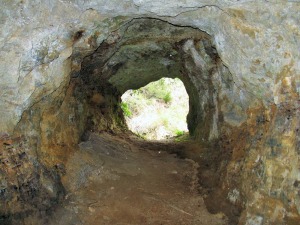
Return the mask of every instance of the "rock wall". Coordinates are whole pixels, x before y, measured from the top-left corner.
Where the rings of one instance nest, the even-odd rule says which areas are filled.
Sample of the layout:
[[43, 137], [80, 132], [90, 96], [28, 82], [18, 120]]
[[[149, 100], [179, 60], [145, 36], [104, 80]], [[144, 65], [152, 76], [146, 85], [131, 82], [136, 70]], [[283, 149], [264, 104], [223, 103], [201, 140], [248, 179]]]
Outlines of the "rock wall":
[[[223, 158], [218, 167], [222, 178], [218, 185], [220, 191], [232, 204], [241, 208], [240, 224], [298, 224], [300, 211], [299, 192], [300, 185], [299, 166], [300, 89], [299, 42], [300, 28], [299, 3], [287, 1], [212, 1], [160, 1], [156, 0], [100, 1], [17, 1], [2, 1], [0, 9], [0, 78], [0, 132], [6, 137], [12, 136], [17, 147], [23, 142], [15, 137], [23, 136], [26, 140], [28, 159], [20, 164], [18, 160], [9, 161], [13, 174], [18, 174], [17, 165], [30, 165], [20, 173], [35, 177], [38, 189], [43, 193], [41, 199], [49, 199], [47, 189], [40, 188], [43, 171], [50, 171], [49, 182], [59, 188], [55, 178], [61, 173], [55, 168], [62, 168], [86, 129], [115, 129], [123, 126], [116, 96], [130, 86], [117, 85], [124, 73], [124, 64], [113, 64], [113, 58], [121, 62], [127, 50], [132, 53], [142, 49], [138, 54], [145, 54], [145, 49], [151, 50], [148, 55], [152, 54], [157, 46], [131, 42], [131, 49], [120, 48], [128, 38], [125, 34], [134, 18], [155, 18], [178, 26], [194, 28], [206, 32], [211, 46], [203, 39], [196, 41], [197, 33], [189, 32], [189, 36], [174, 34], [180, 44], [175, 53], [177, 60], [169, 69], [178, 66], [179, 76], [186, 73], [187, 79], [183, 78], [193, 99], [191, 112], [189, 116], [190, 126], [199, 140], [214, 143]], [[6, 158], [14, 158], [23, 151], [11, 153], [6, 141], [2, 143], [1, 174], [1, 207], [7, 204], [6, 210], [0, 213], [3, 217], [15, 212], [11, 206], [16, 201], [6, 196], [18, 196], [13, 189], [14, 182], [9, 185]], [[93, 56], [98, 64], [102, 59], [105, 77], [100, 82], [81, 75], [95, 72], [86, 69], [93, 68]], [[168, 46], [169, 40], [160, 40], [166, 42], [163, 52], [167, 52], [174, 47]], [[58, 200], [61, 192], [53, 192], [52, 200]], [[18, 184], [19, 190], [28, 180], [24, 180]], [[99, 90], [87, 84], [97, 83]], [[169, 58], [162, 71], [170, 64]], [[156, 78], [149, 76], [145, 82]], [[143, 36], [150, 44], [149, 37]], [[29, 210], [27, 206], [20, 210]], [[173, 76], [178, 76], [174, 70]]]
[[63, 185], [62, 186], [57, 166], [55, 170], [48, 170], [45, 166], [38, 162], [37, 157], [32, 155], [31, 150], [24, 137], [12, 138], [5, 134], [1, 134], [0, 139], [0, 158], [1, 162], [0, 175], [0, 200], [1, 204], [0, 215], [0, 222], [6, 224], [7, 222], [18, 221], [17, 219], [23, 218], [31, 214], [42, 215], [46, 213], [52, 206], [57, 204], [62, 198], [65, 192]]

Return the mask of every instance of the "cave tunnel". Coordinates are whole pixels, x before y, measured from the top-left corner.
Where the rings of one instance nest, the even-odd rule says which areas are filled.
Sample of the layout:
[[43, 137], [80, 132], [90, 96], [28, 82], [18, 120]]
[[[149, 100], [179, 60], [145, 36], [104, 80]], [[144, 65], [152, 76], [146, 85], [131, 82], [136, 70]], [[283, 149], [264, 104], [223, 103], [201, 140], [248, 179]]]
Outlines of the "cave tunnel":
[[[198, 10], [204, 10], [208, 18], [221, 8], [213, 6], [205, 6], [183, 13], [181, 6], [176, 15], [142, 16], [126, 17], [120, 16], [101, 17], [90, 7], [80, 16], [80, 22], [66, 24], [68, 32], [58, 34], [49, 28], [49, 32], [39, 36], [43, 41], [35, 45], [35, 41], [29, 37], [30, 42], [23, 45], [24, 51], [17, 67], [18, 74], [16, 91], [18, 98], [14, 97], [14, 89], [7, 85], [4, 90], [0, 124], [0, 224], [155, 224], [218, 224], [229, 225], [300, 224], [298, 157], [299, 151], [299, 81], [295, 67], [292, 62], [278, 73], [269, 65], [277, 64], [280, 57], [287, 63], [292, 53], [279, 50], [275, 53], [285, 55], [268, 61], [267, 53], [252, 39], [260, 37], [260, 29], [246, 23], [249, 11], [245, 15], [237, 10], [220, 11], [221, 15], [231, 19], [217, 21], [223, 26], [205, 22], [207, 18], [184, 20], [197, 17]], [[129, 131], [122, 108], [122, 95], [129, 90], [136, 90], [162, 78], [178, 78], [183, 82], [189, 98], [189, 109], [186, 119], [189, 137], [184, 139], [174, 139], [159, 141], [147, 141]], [[6, 66], [7, 75], [14, 70]], [[277, 41], [286, 40], [278, 34]], [[230, 35], [231, 24], [235, 31]], [[257, 55], [258, 49], [264, 53]], [[10, 64], [3, 59], [5, 65]]]
[[[58, 96], [34, 106], [24, 115], [19, 129], [26, 129], [34, 119], [34, 114], [39, 111], [43, 104], [49, 104], [48, 110], [42, 114], [40, 131], [42, 135], [41, 141], [37, 143], [38, 155], [47, 166], [54, 166], [59, 173], [65, 168], [78, 143], [87, 143], [95, 133], [108, 133], [118, 136], [126, 136], [127, 127], [121, 107], [121, 96], [130, 89], [138, 89], [150, 83], [165, 77], [172, 78], [178, 78], [183, 82], [189, 97], [189, 111], [187, 117], [188, 130], [192, 140], [196, 140], [204, 146], [212, 146], [213, 151], [209, 154], [219, 157], [217, 140], [219, 136], [219, 121], [221, 117], [218, 112], [218, 94], [221, 77], [230, 81], [230, 73], [222, 63], [213, 44], [210, 36], [206, 33], [190, 27], [176, 26], [167, 22], [150, 18], [132, 20], [119, 30], [115, 31], [97, 47], [95, 51], [84, 57], [78, 66], [78, 53], [73, 53], [73, 67], [70, 82], [65, 92], [64, 99]], [[168, 152], [182, 158], [193, 158], [196, 154], [177, 150], [181, 148], [188, 148], [189, 144], [159, 143], [153, 145], [137, 141], [142, 146], [149, 149]], [[210, 163], [210, 173], [218, 168], [218, 163]], [[211, 190], [214, 186], [206, 182], [202, 182], [207, 190]], [[76, 39], [81, 39], [84, 31], [80, 31], [75, 34]], [[63, 191], [58, 189], [53, 191], [55, 195], [62, 195]], [[203, 179], [216, 180], [218, 175], [211, 179], [203, 175]], [[72, 189], [67, 183], [62, 186]], [[93, 43], [92, 36], [88, 42]], [[217, 207], [213, 213], [219, 212]], [[228, 205], [230, 211], [232, 207]]]
[[[110, 112], [108, 118], [112, 115], [119, 115], [120, 109], [117, 109], [120, 100], [120, 96], [130, 89], [138, 89], [153, 81], [155, 81], [163, 77], [180, 78], [186, 87], [190, 100], [190, 111], [188, 117], [188, 127], [191, 135], [199, 137], [206, 140], [215, 138], [218, 132], [215, 126], [212, 115], [215, 115], [214, 120], [216, 120], [217, 108], [216, 104], [217, 87], [214, 87], [214, 83], [220, 78], [218, 72], [223, 69], [226, 79], [230, 79], [230, 74], [225, 67], [220, 69], [221, 63], [215, 48], [213, 47], [209, 36], [205, 33], [192, 28], [187, 28], [175, 26], [163, 21], [152, 19], [137, 19], [130, 23], [123, 35], [119, 34], [117, 36], [121, 41], [117, 40], [112, 44], [102, 43], [94, 53], [84, 58], [81, 68], [80, 76], [87, 98], [93, 99], [93, 95], [98, 95], [106, 99], [110, 99], [108, 107], [104, 109]], [[98, 109], [91, 113], [90, 121], [97, 117]], [[110, 124], [116, 124], [121, 121], [114, 118], [110, 118]], [[201, 51], [202, 55], [197, 55], [196, 51]], [[98, 122], [94, 122], [98, 126], [102, 124]], [[91, 129], [98, 129], [95, 126]]]
[[[84, 120], [85, 127], [82, 127], [84, 138], [89, 131], [96, 132], [108, 131], [117, 134], [128, 129], [120, 105], [122, 96], [127, 90], [138, 89], [150, 83], [164, 77], [179, 78], [184, 84], [189, 97], [189, 112], [187, 116], [187, 121], [189, 133], [192, 139], [211, 150], [210, 156], [216, 160], [222, 157], [227, 158], [229, 154], [220, 157], [219, 150], [219, 127], [222, 122], [222, 116], [219, 112], [219, 96], [221, 81], [225, 81], [227, 90], [233, 85], [231, 75], [227, 68], [223, 65], [213, 44], [210, 36], [206, 33], [193, 28], [176, 26], [161, 20], [148, 18], [133, 20], [122, 29], [116, 32], [99, 46], [96, 51], [84, 58], [81, 65], [80, 71], [73, 74], [74, 80], [79, 83], [75, 86], [74, 99], [83, 99], [82, 105], [87, 109], [86, 119], [80, 113], [75, 121]], [[211, 181], [200, 181], [210, 192], [214, 187], [220, 185], [216, 181], [220, 175], [219, 169], [219, 162], [209, 162], [205, 165], [210, 164], [203, 174], [198, 176]], [[193, 158], [204, 163], [188, 150], [179, 152], [178, 148], [189, 148], [190, 144], [184, 144], [189, 147], [176, 147], [166, 144], [162, 147], [147, 147], [157, 149], [163, 149], [168, 152], [174, 153], [183, 158]], [[227, 209], [223, 211], [235, 222], [240, 212], [241, 205], [234, 206], [230, 204], [223, 195], [223, 204]], [[218, 213], [221, 209], [216, 205], [208, 205], [211, 200], [207, 200], [207, 205], [213, 213]], [[215, 173], [212, 177], [206, 177], [208, 173]]]

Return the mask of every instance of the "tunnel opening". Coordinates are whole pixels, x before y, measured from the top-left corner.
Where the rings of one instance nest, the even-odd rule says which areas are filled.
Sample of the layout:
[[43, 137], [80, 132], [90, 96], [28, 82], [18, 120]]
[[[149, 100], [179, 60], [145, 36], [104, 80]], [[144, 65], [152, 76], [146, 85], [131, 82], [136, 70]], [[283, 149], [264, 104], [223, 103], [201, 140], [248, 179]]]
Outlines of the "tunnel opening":
[[80, 82], [76, 98], [86, 98], [84, 103], [88, 109], [86, 117], [81, 117], [81, 121], [87, 118], [87, 125], [86, 130], [119, 130], [127, 127], [121, 107], [121, 97], [126, 91], [131, 89], [136, 90], [167, 75], [168, 78], [178, 78], [183, 82], [189, 97], [189, 111], [187, 119], [189, 134], [200, 141], [209, 142], [218, 138], [219, 134], [218, 92], [221, 75], [230, 83], [230, 73], [222, 64], [210, 36], [204, 32], [190, 27], [181, 27], [156, 19], [145, 18], [133, 20], [122, 29], [115, 32], [106, 40], [90, 55], [84, 57], [78, 72], [75, 68], [72, 77]]
[[[227, 215], [232, 224], [236, 224], [243, 206], [241, 201], [231, 202], [228, 199], [227, 191], [232, 184], [227, 184], [225, 192], [222, 186], [222, 177], [232, 152], [223, 150], [231, 147], [226, 140], [231, 127], [223, 128], [224, 120], [238, 122], [240, 118], [233, 118], [233, 110], [240, 106], [234, 101], [228, 102], [228, 92], [231, 98], [238, 97], [231, 94], [234, 85], [231, 73], [222, 62], [215, 47], [211, 36], [204, 32], [194, 28], [177, 26], [164, 21], [148, 18], [131, 20], [124, 29], [117, 30], [90, 55], [86, 56], [83, 60], [79, 71], [73, 71], [75, 79], [79, 80], [82, 89], [78, 91], [79, 96], [84, 96], [88, 110], [85, 130], [90, 130], [97, 133], [105, 131], [121, 136], [128, 129], [122, 108], [122, 95], [129, 90], [136, 90], [167, 75], [168, 78], [178, 78], [183, 82], [189, 97], [189, 111], [186, 119], [190, 137], [187, 142], [173, 143], [159, 143], [153, 144], [146, 141], [134, 141], [138, 146], [160, 152], [175, 154], [180, 158], [192, 159], [200, 165], [196, 176], [201, 187], [198, 191], [206, 196], [205, 203], [208, 211], [215, 214], [221, 212]], [[221, 111], [225, 106], [227, 111], [226, 116]], [[214, 204], [219, 201], [223, 204]]]
[[[220, 141], [224, 116], [220, 111], [222, 101], [226, 101], [226, 95], [223, 99], [224, 93], [233, 87], [232, 75], [222, 63], [211, 38], [207, 33], [194, 28], [177, 26], [161, 20], [146, 18], [141, 19], [133, 19], [117, 30], [115, 30], [92, 51], [87, 54], [83, 49], [86, 44], [90, 45], [98, 42], [99, 30], [86, 37], [84, 33], [76, 42], [72, 56], [71, 77], [69, 85], [60, 89], [52, 94], [51, 98], [41, 101], [24, 114], [18, 129], [36, 128], [41, 136], [35, 144], [39, 158], [49, 168], [54, 168], [61, 176], [65, 176], [63, 171], [75, 171], [63, 184], [69, 192], [73, 192], [87, 182], [87, 178], [93, 178], [93, 169], [100, 171], [103, 164], [101, 157], [117, 156], [114, 160], [109, 159], [112, 171], [117, 170], [118, 166], [126, 161], [128, 150], [138, 148], [154, 150], [154, 154], [161, 154], [168, 153], [175, 154], [178, 159], [191, 159], [200, 165], [199, 170], [196, 164], [190, 163], [188, 169], [194, 171], [185, 175], [184, 171], [185, 163], [183, 163], [181, 176], [177, 177], [183, 180], [184, 187], [208, 196], [205, 202], [209, 212], [216, 213], [223, 211], [222, 206], [226, 206], [225, 214], [236, 222], [240, 212], [231, 210], [232, 205], [226, 201], [226, 192], [218, 192], [222, 184], [221, 176], [231, 154], [220, 151], [221, 146]], [[179, 142], [150, 144], [145, 141], [140, 142], [133, 139], [135, 144], [128, 140], [126, 119], [122, 107], [122, 96], [129, 90], [136, 90], [150, 83], [166, 77], [174, 79], [180, 79], [183, 83], [188, 96], [188, 113], [186, 117], [187, 127], [191, 142]], [[167, 180], [173, 176], [170, 183], [176, 183], [176, 177], [179, 172], [175, 169], [165, 174]], [[139, 170], [140, 163], [133, 162], [134, 168], [121, 168], [133, 175]], [[209, 199], [215, 195], [227, 204], [217, 205], [208, 202], [215, 202], [215, 198]], [[235, 108], [235, 102], [225, 105], [230, 109]], [[180, 209], [181, 213], [187, 215], [190, 213]], [[110, 190], [114, 190], [115, 186], [109, 187], [103, 185]], [[173, 159], [167, 158], [167, 162], [173, 163]], [[30, 121], [41, 121], [37, 125]], [[169, 171], [163, 167], [157, 167], [162, 170]], [[95, 152], [96, 145], [101, 149]], [[95, 159], [99, 161], [88, 164]], [[187, 176], [188, 183], [184, 181]], [[169, 196], [168, 201], [173, 197]]]
[[[122, 224], [256, 224], [300, 224], [300, 179], [299, 175], [300, 135], [300, 95], [299, 38], [299, 1], [284, 1], [283, 5], [274, 1], [212, 1], [161, 1], [157, 0], [111, 1], [23, 1], [1, 1], [0, 66], [1, 87], [0, 110], [0, 224]], [[172, 78], [179, 77], [185, 85], [189, 96], [188, 128], [191, 138], [188, 142], [164, 144], [160, 142], [145, 142], [133, 135], [129, 136], [121, 106], [121, 97], [128, 89], [137, 89], [167, 74]], [[212, 216], [190, 205], [197, 203], [203, 206], [203, 199], [210, 213], [224, 212], [230, 221], [225, 223], [203, 219], [203, 215]], [[29, 215], [39, 211], [42, 220], [59, 203], [59, 207], [49, 221], [38, 221]], [[172, 212], [173, 217], [158, 217]], [[116, 199], [112, 205], [104, 201]], [[184, 195], [198, 191], [199, 195]], [[182, 192], [176, 192], [181, 184]], [[120, 195], [122, 190], [126, 190], [125, 195]], [[150, 204], [142, 204], [144, 199]]]
[[186, 119], [189, 109], [189, 97], [181, 80], [177, 78], [174, 79], [170, 78], [161, 78], [160, 80], [152, 82], [136, 90], [129, 90], [124, 93], [121, 98], [122, 100], [121, 105], [128, 128], [134, 133], [146, 140], [164, 140], [176, 137], [180, 137], [184, 135], [188, 135], [188, 131]]

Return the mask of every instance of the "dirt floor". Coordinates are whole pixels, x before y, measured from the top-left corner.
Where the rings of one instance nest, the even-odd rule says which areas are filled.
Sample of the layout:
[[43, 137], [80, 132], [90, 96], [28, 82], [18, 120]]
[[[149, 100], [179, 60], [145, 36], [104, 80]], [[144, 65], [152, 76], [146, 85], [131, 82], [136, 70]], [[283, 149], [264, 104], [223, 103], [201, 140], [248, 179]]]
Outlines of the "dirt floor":
[[198, 193], [198, 179], [197, 172], [198, 164], [191, 160], [178, 158], [175, 154], [170, 154], [158, 148], [161, 145], [156, 145], [156, 149], [150, 144], [139, 145], [134, 142], [122, 137], [104, 133], [99, 135], [90, 133], [89, 140], [80, 144], [80, 150], [76, 152], [68, 162], [66, 169], [67, 175], [63, 181], [68, 194], [63, 205], [59, 206], [52, 215], [47, 224], [56, 225], [140, 225], [148, 224], [155, 225], [223, 225], [228, 224], [226, 216], [222, 214], [210, 214], [206, 209], [203, 198]]

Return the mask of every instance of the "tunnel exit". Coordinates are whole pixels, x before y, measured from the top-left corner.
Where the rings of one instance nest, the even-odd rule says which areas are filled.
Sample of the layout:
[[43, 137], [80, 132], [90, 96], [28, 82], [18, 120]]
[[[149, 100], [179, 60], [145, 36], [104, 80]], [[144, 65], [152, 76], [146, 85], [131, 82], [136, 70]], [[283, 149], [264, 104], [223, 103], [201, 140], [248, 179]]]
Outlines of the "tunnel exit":
[[149, 140], [162, 140], [174, 137], [179, 137], [189, 133], [188, 131], [186, 119], [189, 109], [189, 98], [184, 85], [180, 79], [176, 78], [175, 79], [169, 78], [162, 78], [159, 80], [151, 83], [139, 89], [126, 91], [122, 96], [122, 100], [121, 107], [123, 111], [128, 128], [133, 132], [143, 138]]

